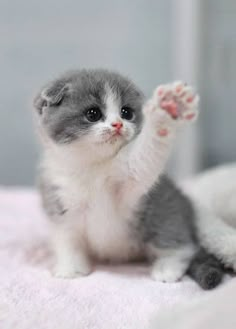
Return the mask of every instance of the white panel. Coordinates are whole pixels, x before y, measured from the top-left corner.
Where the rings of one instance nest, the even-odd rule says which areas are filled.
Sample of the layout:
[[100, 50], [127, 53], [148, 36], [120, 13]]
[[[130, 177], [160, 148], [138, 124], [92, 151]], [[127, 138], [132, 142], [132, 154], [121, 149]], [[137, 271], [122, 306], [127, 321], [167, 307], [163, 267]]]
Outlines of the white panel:
[[[182, 0], [180, 1], [174, 1], [172, 14], [173, 20], [173, 53], [173, 76], [174, 80], [181, 80], [190, 84], [197, 88], [199, 63], [199, 50], [200, 46], [199, 41], [200, 16], [199, 18], [200, 6], [200, 0]], [[198, 171], [201, 165], [201, 153], [199, 141], [199, 134], [198, 125], [197, 124], [185, 127], [183, 133], [181, 133], [176, 144], [171, 164], [171, 173], [178, 179], [180, 179], [191, 175]]]

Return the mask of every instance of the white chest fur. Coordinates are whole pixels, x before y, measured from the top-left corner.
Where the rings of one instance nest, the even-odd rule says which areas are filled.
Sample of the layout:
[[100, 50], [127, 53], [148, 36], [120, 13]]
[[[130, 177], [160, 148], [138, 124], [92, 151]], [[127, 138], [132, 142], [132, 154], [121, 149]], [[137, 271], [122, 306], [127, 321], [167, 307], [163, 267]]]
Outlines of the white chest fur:
[[104, 167], [93, 170], [78, 172], [70, 175], [62, 173], [55, 176], [55, 170], [53, 179], [61, 188], [61, 197], [67, 209], [69, 209], [64, 219], [70, 221], [73, 229], [78, 230], [78, 239], [83, 238], [87, 246], [89, 253], [95, 258], [104, 261], [127, 261], [131, 259], [139, 258], [141, 253], [141, 247], [131, 227], [135, 220], [132, 209], [121, 204], [117, 190], [117, 182], [112, 178], [112, 174], [109, 167]]

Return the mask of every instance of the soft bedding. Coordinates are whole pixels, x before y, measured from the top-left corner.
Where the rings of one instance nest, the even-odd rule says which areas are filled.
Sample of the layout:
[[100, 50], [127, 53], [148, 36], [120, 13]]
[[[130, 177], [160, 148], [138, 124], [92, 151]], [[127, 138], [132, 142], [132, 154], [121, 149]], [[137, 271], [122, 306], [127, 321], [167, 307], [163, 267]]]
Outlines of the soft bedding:
[[91, 329], [126, 329], [149, 328], [149, 321], [154, 313], [158, 314], [167, 309], [171, 309], [181, 303], [188, 303], [211, 293], [202, 291], [190, 278], [185, 277], [181, 282], [169, 284], [155, 282], [149, 277], [147, 265], [138, 264], [126, 266], [98, 266], [92, 274], [87, 277], [69, 280], [58, 279], [51, 276], [50, 272], [53, 260], [47, 240], [48, 236], [47, 222], [41, 210], [38, 195], [34, 190], [24, 189], [2, 188], [0, 192], [0, 328], [7, 329]]

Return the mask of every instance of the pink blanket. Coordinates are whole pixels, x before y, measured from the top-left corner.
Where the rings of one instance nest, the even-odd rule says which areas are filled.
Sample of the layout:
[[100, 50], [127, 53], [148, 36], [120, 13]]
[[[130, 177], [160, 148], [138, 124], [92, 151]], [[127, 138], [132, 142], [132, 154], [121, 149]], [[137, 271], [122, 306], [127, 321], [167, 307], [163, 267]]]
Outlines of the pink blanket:
[[1, 189], [0, 194], [0, 329], [7, 329], [93, 329], [129, 329], [148, 328], [152, 314], [181, 302], [192, 300], [201, 295], [209, 294], [209, 292], [204, 292], [192, 281], [186, 277], [182, 282], [170, 284], [159, 283], [152, 281], [148, 274], [148, 267], [144, 265], [105, 267], [99, 267], [88, 277], [70, 280], [65, 280], [53, 278], [50, 273], [52, 260], [47, 241], [48, 233], [46, 220], [40, 208], [37, 194], [32, 190], [12, 189]]

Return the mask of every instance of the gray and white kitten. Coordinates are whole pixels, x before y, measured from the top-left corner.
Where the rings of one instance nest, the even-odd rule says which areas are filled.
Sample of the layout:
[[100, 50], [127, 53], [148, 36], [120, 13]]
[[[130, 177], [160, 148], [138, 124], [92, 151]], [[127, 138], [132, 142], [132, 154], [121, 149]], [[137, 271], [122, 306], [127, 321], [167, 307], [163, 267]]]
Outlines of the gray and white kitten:
[[151, 276], [156, 280], [167, 282], [177, 281], [186, 273], [198, 250], [198, 246], [194, 228], [195, 213], [191, 203], [173, 184], [163, 173], [177, 129], [180, 123], [192, 121], [197, 115], [198, 96], [194, 95], [192, 89], [180, 82], [159, 86], [149, 101], [145, 103], [143, 93], [128, 79], [116, 73], [103, 70], [80, 70], [67, 73], [46, 85], [35, 99], [36, 117], [43, 146], [42, 160], [40, 170], [40, 180], [41, 194], [45, 210], [51, 220], [54, 247], [57, 261], [55, 269], [55, 276], [67, 278], [91, 273], [93, 261], [110, 262], [124, 262], [149, 258], [152, 262]]

